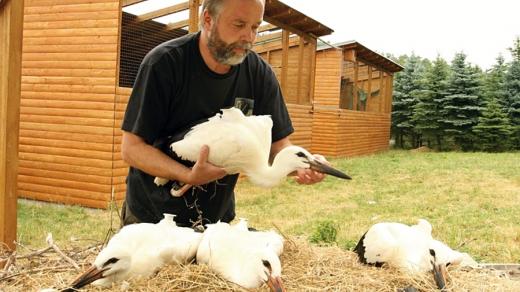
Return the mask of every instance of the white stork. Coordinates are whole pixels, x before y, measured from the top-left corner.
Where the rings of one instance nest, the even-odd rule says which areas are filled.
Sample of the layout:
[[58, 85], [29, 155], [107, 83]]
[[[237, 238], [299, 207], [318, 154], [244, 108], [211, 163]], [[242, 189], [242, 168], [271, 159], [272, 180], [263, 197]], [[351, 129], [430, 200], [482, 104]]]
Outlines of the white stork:
[[74, 291], [90, 283], [100, 286], [109, 286], [113, 283], [139, 276], [144, 277], [151, 276], [160, 269], [163, 265], [173, 263], [188, 263], [194, 258], [203, 233], [197, 233], [193, 229], [177, 226], [173, 220], [173, 215], [165, 214], [165, 218], [156, 224], [146, 223], [127, 225], [111, 238], [107, 245], [98, 255], [90, 268], [73, 281], [69, 291]]
[[433, 271], [434, 275], [435, 281], [440, 289], [445, 288], [446, 278], [446, 266], [450, 264], [457, 264], [461, 262], [463, 258], [463, 254], [453, 250], [443, 243], [432, 238], [431, 232], [432, 228], [431, 224], [426, 220], [420, 219], [417, 225], [409, 226], [401, 223], [389, 222], [378, 223], [373, 225], [361, 238], [354, 250], [358, 255], [359, 259], [362, 263], [375, 265], [379, 267], [385, 263], [392, 266], [399, 268], [405, 272], [412, 274], [424, 272]]
[[[182, 159], [195, 162], [199, 158], [200, 150], [203, 145], [208, 145], [210, 149], [208, 161], [213, 164], [225, 169], [228, 174], [243, 173], [255, 184], [264, 187], [271, 187], [276, 185], [285, 177], [292, 172], [300, 168], [309, 168], [338, 177], [345, 179], [351, 179], [348, 175], [325, 164], [300, 146], [290, 146], [281, 150], [274, 159], [272, 165], [269, 165], [269, 157], [271, 145], [271, 130], [273, 123], [269, 115], [251, 116], [245, 116], [238, 108], [233, 108], [226, 109], [212, 117], [207, 121], [195, 126], [180, 140], [171, 144], [172, 151]], [[158, 185], [164, 184], [169, 180], [157, 177], [154, 182]], [[191, 186], [185, 185], [180, 192], [171, 192], [175, 196], [179, 196]]]
[[197, 252], [197, 263], [208, 264], [206, 265], [227, 280], [249, 289], [261, 287], [265, 282], [272, 291], [280, 292], [285, 290], [281, 278], [281, 264], [278, 256], [273, 246], [266, 244], [267, 240], [257, 240], [261, 237], [257, 237], [260, 231], [246, 231], [240, 228], [235, 228], [226, 223], [218, 222], [214, 224], [208, 224]]

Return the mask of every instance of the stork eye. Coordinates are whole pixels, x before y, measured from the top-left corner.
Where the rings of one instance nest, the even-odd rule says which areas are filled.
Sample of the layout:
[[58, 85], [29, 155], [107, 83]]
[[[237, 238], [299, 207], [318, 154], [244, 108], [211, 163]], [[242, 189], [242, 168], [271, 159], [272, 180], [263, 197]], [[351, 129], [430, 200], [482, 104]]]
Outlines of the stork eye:
[[106, 267], [107, 265], [115, 263], [119, 261], [119, 259], [114, 257], [115, 258], [111, 258], [105, 262], [102, 266], [102, 267]]
[[262, 260], [263, 265], [271, 272], [272, 270], [270, 262], [266, 260]]
[[306, 158], [308, 156], [304, 155], [306, 154], [304, 153], [300, 151], [301, 152], [296, 153], [297, 156], [302, 158]]

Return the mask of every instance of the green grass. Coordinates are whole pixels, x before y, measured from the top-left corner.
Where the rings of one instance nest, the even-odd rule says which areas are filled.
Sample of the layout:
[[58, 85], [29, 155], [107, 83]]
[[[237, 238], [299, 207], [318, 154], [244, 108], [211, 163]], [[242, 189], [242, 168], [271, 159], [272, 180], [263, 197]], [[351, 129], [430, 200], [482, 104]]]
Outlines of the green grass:
[[[487, 154], [483, 153], [414, 153], [406, 151], [390, 151], [382, 154], [355, 158], [330, 160], [336, 167], [345, 171], [353, 177], [353, 181], [344, 181], [329, 176], [324, 182], [311, 186], [301, 186], [289, 180], [277, 188], [267, 189], [256, 188], [243, 179], [237, 188], [237, 217], [247, 217], [252, 226], [259, 228], [272, 228], [275, 224], [284, 234], [308, 236], [311, 241], [327, 243], [332, 240], [341, 247], [351, 249], [360, 237], [372, 224], [383, 221], [394, 221], [413, 224], [421, 217], [431, 221], [435, 237], [483, 262], [520, 262], [520, 153]], [[53, 233], [55, 239], [65, 241], [72, 237], [102, 240], [110, 226], [110, 212], [82, 208], [35, 204], [22, 201], [19, 206], [19, 241], [31, 245], [44, 245], [45, 234], [49, 231]]]

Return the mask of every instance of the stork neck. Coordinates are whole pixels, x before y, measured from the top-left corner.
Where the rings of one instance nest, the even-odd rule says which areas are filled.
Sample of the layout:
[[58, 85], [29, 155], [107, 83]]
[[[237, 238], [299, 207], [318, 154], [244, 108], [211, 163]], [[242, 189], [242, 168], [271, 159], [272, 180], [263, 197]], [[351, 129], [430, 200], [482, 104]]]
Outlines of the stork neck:
[[264, 165], [248, 175], [251, 181], [256, 184], [265, 187], [271, 187], [277, 185], [280, 181], [294, 170], [289, 163], [284, 162], [284, 159], [280, 159], [280, 155], [277, 155], [274, 159], [272, 165]]

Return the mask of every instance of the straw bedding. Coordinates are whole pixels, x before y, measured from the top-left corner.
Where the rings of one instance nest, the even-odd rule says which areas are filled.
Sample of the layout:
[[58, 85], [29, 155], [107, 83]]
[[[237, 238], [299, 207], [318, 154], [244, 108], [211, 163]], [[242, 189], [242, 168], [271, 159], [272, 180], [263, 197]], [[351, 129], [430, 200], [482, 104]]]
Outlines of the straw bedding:
[[[311, 245], [303, 238], [290, 237], [287, 241], [281, 259], [283, 267], [283, 279], [285, 288], [289, 291], [397, 291], [411, 285], [421, 291], [436, 291], [433, 278], [429, 273], [422, 276], [409, 277], [395, 269], [387, 267], [377, 268], [360, 264], [355, 253], [343, 250], [335, 246], [323, 247]], [[15, 254], [2, 250], [0, 258], [0, 285], [0, 291], [35, 291], [45, 288], [65, 288], [70, 282], [93, 262], [101, 247], [101, 243], [71, 242], [61, 248], [62, 255], [55, 249], [61, 249], [55, 245], [38, 250], [33, 250], [20, 246]], [[169, 265], [160, 270], [154, 277], [146, 279], [133, 279], [126, 283], [114, 285], [111, 289], [102, 289], [89, 285], [82, 290], [89, 291], [250, 291], [224, 280], [203, 265], [189, 264], [191, 265]], [[511, 279], [505, 274], [489, 270], [449, 267], [450, 281], [447, 291], [520, 291], [520, 281]], [[257, 291], [268, 291], [265, 285]], [[74, 268], [75, 263], [79, 265], [79, 269]]]

